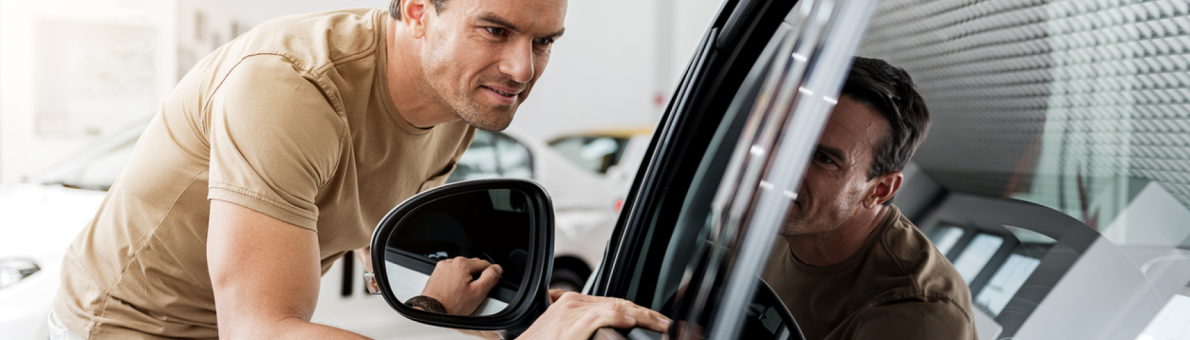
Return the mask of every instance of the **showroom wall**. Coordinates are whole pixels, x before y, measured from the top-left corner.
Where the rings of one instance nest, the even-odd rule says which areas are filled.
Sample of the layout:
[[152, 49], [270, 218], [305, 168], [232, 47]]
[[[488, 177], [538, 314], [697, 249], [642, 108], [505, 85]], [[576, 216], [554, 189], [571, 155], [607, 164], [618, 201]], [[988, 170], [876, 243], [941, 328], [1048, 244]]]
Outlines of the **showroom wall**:
[[0, 0], [0, 183], [10, 183], [39, 172], [84, 150], [87, 146], [131, 128], [141, 125], [154, 113], [184, 71], [204, 55], [228, 40], [237, 24], [226, 14], [200, 0], [48, 0], [34, 1]]
[[[207, 53], [257, 24], [276, 16], [349, 7], [385, 7], [388, 0], [293, 1], [193, 0], [0, 0], [0, 183], [13, 183], [85, 151], [87, 146], [138, 125], [152, 115], [180, 77]], [[721, 3], [717, 0], [576, 0], [569, 3], [565, 37], [554, 47], [548, 68], [510, 128], [540, 139], [585, 129], [653, 126], [710, 20]]]

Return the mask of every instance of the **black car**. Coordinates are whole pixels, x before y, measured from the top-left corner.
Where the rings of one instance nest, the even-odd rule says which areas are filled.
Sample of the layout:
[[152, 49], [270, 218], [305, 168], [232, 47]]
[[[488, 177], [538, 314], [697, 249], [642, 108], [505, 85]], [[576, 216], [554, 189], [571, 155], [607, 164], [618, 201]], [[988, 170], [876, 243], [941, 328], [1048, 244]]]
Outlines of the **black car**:
[[[586, 294], [625, 298], [677, 320], [670, 332], [695, 333], [711, 339], [801, 338], [796, 322], [759, 277], [783, 220], [854, 55], [882, 58], [912, 74], [934, 117], [930, 135], [905, 172], [906, 182], [894, 202], [954, 265], [972, 291], [977, 333], [981, 339], [1190, 339], [1190, 131], [1190, 9], [1184, 0], [1159, 1], [1029, 0], [978, 1], [840, 0], [727, 0], [714, 19], [668, 105], [626, 201], [603, 260], [585, 286]], [[529, 242], [487, 256], [525, 256], [517, 275], [502, 283], [502, 308], [487, 316], [457, 317], [418, 313], [385, 296], [402, 315], [433, 325], [474, 329], [517, 329], [544, 311], [544, 281], [548, 276], [552, 216], [548, 195], [528, 181], [459, 182], [410, 199], [376, 230], [373, 259], [405, 251], [395, 248], [385, 254], [384, 238], [400, 229], [402, 219], [419, 215], [419, 204], [474, 192], [504, 191], [484, 202], [510, 222]], [[377, 268], [382, 287], [396, 281]], [[629, 338], [658, 336], [634, 329]]]

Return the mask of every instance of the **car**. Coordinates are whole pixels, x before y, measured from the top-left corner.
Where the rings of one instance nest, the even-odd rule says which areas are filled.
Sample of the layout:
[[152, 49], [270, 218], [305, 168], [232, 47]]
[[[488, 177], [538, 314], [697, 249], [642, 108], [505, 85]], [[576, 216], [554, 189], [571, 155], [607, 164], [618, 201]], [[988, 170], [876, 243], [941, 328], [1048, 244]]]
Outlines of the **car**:
[[[5, 339], [46, 339], [48, 331], [45, 320], [59, 283], [59, 266], [68, 246], [93, 217], [113, 183], [129, 160], [132, 149], [144, 128], [144, 124], [134, 124], [119, 133], [112, 135], [21, 183], [0, 189], [0, 334]], [[602, 255], [618, 213], [614, 204], [623, 197], [607, 179], [579, 168], [542, 143], [512, 130], [493, 132], [478, 130], [472, 144], [459, 161], [448, 182], [501, 177], [533, 179], [549, 187], [557, 216], [556, 258], [550, 287], [574, 291], [581, 289]], [[353, 256], [344, 256], [322, 280], [317, 321], [365, 330], [376, 336], [382, 336], [411, 325], [393, 324], [391, 320], [362, 317], [344, 311], [353, 310], [370, 311], [380, 300], [362, 296], [362, 286], [354, 278], [360, 275]], [[453, 336], [457, 333], [431, 329], [423, 331], [427, 337], [442, 333]]]
[[[627, 150], [631, 149], [630, 145], [644, 140], [646, 144], [653, 131], [651, 127], [587, 130], [563, 134], [550, 139], [547, 144], [571, 161], [589, 171], [605, 175], [624, 159]], [[637, 163], [634, 165], [639, 165], [639, 158]]]
[[[587, 170], [604, 176], [611, 184], [616, 192], [626, 195], [628, 190], [644, 156], [653, 132], [653, 128], [625, 128], [621, 129], [611, 129], [589, 130], [564, 134], [549, 140], [547, 144], [575, 164]], [[623, 196], [615, 204], [618, 212], [623, 202]]]
[[[909, 71], [934, 116], [930, 135], [905, 171], [905, 182], [894, 202], [953, 264], [971, 291], [975, 331], [981, 339], [1190, 339], [1190, 165], [1190, 9], [1185, 1], [1071, 1], [727, 0], [709, 26], [658, 126], [635, 177], [601, 264], [583, 291], [588, 294], [622, 298], [674, 318], [670, 332], [710, 339], [801, 339], [797, 322], [759, 277], [819, 137], [854, 55], [882, 58]], [[480, 316], [445, 319], [409, 310], [389, 301], [406, 318], [443, 327], [501, 329], [496, 317]], [[635, 329], [627, 331], [600, 330], [602, 338], [660, 338], [659, 334]], [[523, 303], [532, 305], [540, 292], [528, 291]], [[510, 311], [531, 321], [536, 311]], [[451, 191], [466, 191], [465, 181]], [[493, 183], [475, 183], [476, 191]]]

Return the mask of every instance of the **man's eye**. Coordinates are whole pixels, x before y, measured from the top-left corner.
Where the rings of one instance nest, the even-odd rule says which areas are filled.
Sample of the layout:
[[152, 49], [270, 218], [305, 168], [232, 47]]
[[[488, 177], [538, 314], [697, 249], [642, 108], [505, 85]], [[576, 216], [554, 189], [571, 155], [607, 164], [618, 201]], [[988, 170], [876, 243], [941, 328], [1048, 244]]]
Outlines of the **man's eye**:
[[502, 36], [506, 33], [504, 28], [496, 27], [486, 27], [486, 29], [489, 33], [493, 35]]
[[834, 164], [835, 162], [828, 156], [824, 153], [820, 152], [815, 153], [815, 158], [820, 162], [827, 164]]
[[549, 38], [540, 38], [535, 40], [535, 42], [540, 45], [547, 46], [551, 45], [554, 41], [553, 39]]

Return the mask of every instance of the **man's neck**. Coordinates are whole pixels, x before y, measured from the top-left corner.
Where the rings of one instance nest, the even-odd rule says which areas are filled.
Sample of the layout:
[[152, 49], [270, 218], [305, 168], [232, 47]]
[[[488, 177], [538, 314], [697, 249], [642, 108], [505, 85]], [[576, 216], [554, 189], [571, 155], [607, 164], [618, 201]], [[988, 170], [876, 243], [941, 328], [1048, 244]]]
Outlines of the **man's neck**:
[[458, 117], [443, 109], [432, 100], [426, 97], [423, 93], [430, 90], [416, 54], [423, 47], [424, 39], [413, 39], [406, 35], [405, 28], [401, 22], [389, 17], [385, 28], [386, 68], [386, 78], [389, 94], [399, 114], [407, 122], [416, 127], [423, 128], [429, 128], [439, 124], [458, 120]]
[[840, 263], [847, 259], [857, 252], [871, 232], [876, 228], [890, 209], [886, 206], [880, 205], [876, 209], [865, 212], [858, 212], [840, 226], [828, 232], [811, 234], [804, 234], [785, 237], [790, 249], [799, 260], [806, 264], [817, 267], [828, 266]]

